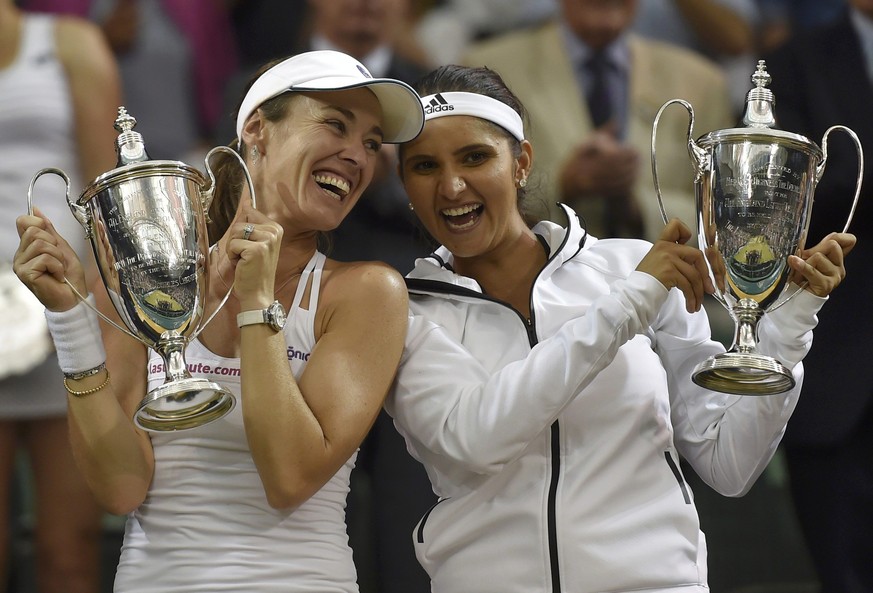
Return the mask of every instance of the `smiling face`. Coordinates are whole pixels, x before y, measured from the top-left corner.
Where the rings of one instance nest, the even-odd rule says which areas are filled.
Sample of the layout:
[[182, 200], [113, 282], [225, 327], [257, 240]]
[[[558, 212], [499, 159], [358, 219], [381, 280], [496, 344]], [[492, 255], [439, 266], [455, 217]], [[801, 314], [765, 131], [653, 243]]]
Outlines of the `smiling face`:
[[256, 187], [259, 209], [289, 227], [304, 230], [328, 231], [336, 228], [358, 200], [372, 178], [383, 136], [381, 128], [382, 116], [380, 104], [372, 92], [364, 88], [350, 90], [313, 93], [300, 93], [292, 98], [285, 118], [275, 122], [267, 122], [259, 111], [247, 121], [244, 131], [246, 145], [257, 147], [260, 157], [249, 165]]
[[520, 158], [513, 157], [511, 141], [507, 133], [490, 122], [471, 116], [450, 116], [429, 120], [419, 138], [404, 145], [401, 156], [401, 174], [405, 188], [416, 214], [432, 236], [459, 258], [473, 258], [499, 253], [500, 248], [513, 243], [527, 228], [518, 208], [517, 182], [527, 176], [531, 161], [530, 144], [523, 142]]

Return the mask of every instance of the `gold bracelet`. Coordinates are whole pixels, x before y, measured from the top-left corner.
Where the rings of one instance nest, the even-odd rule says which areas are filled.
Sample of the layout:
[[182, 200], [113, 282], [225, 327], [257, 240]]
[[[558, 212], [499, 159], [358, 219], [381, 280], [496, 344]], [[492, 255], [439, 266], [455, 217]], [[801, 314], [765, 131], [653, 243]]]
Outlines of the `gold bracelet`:
[[78, 391], [71, 389], [67, 382], [67, 377], [64, 377], [63, 382], [65, 388], [69, 394], [78, 397], [86, 396], [97, 392], [105, 388], [110, 383], [110, 375], [108, 369], [106, 369], [106, 378], [101, 384], [93, 388], [80, 391]]

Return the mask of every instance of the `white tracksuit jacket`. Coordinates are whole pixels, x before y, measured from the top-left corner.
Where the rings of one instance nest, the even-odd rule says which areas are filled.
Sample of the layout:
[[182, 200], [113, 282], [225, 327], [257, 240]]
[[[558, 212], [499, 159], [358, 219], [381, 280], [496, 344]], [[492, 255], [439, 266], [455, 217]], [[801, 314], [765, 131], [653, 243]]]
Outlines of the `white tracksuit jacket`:
[[411, 453], [424, 464], [440, 501], [423, 517], [412, 533], [417, 556], [431, 577], [434, 593], [517, 593], [707, 592], [706, 545], [689, 489], [679, 469], [679, 457], [686, 459], [706, 483], [727, 496], [743, 495], [769, 463], [795, 405], [802, 379], [802, 359], [810, 347], [817, 312], [825, 300], [804, 291], [759, 322], [760, 349], [792, 369], [798, 386], [787, 394], [759, 397], [711, 393], [691, 383], [694, 365], [725, 348], [711, 340], [706, 313], [687, 314], [681, 292], [667, 289], [654, 277], [634, 270], [651, 245], [639, 240], [598, 240], [585, 234], [568, 208], [569, 230], [545, 221], [533, 229], [549, 244], [551, 256], [531, 291], [531, 324], [513, 309], [484, 295], [476, 282], [451, 272], [451, 255], [444, 248], [418, 262], [409, 277], [411, 316], [406, 348], [396, 384], [386, 404]]

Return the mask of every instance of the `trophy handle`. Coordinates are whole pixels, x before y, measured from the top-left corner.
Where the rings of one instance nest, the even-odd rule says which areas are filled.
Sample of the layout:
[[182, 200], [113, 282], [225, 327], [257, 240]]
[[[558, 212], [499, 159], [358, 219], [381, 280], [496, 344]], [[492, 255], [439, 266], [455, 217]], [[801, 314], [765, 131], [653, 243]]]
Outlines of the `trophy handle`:
[[32, 197], [33, 189], [38, 178], [46, 174], [54, 174], [60, 176], [63, 180], [65, 184], [65, 191], [67, 202], [72, 204], [70, 197], [70, 191], [71, 183], [69, 178], [63, 170], [56, 168], [50, 167], [39, 170], [32, 178], [29, 185], [27, 195], [27, 209], [28, 215], [33, 215], [33, 199]]
[[[255, 189], [250, 173], [245, 163], [238, 152], [227, 146], [220, 145], [215, 147], [208, 152], [205, 158], [205, 165], [208, 176], [210, 180], [210, 186], [203, 193], [201, 197], [204, 213], [206, 213], [213, 199], [216, 182], [213, 172], [209, 165], [210, 158], [217, 152], [224, 152], [233, 155], [239, 163], [243, 171], [248, 185], [253, 207], [257, 210], [257, 205]], [[218, 305], [208, 318], [203, 321], [198, 329], [192, 333], [191, 340], [200, 334], [203, 330], [212, 320], [222, 308], [232, 293], [234, 285], [233, 281]]]
[[[32, 195], [34, 186], [38, 178], [45, 174], [54, 174], [59, 176], [64, 180], [67, 203], [75, 217], [85, 230], [87, 239], [91, 239], [93, 233], [92, 218], [88, 210], [71, 199], [70, 193], [71, 181], [64, 171], [50, 167], [39, 170], [33, 177], [29, 185], [27, 196], [28, 215], [33, 215], [33, 200]], [[108, 317], [91, 304], [65, 276], [64, 281], [80, 301], [95, 312], [100, 318], [129, 336], [139, 341], [137, 336]]]
[[826, 130], [822, 140], [822, 148], [823, 156], [822, 161], [816, 169], [816, 185], [819, 182], [824, 172], [828, 156], [827, 145], [828, 136], [831, 132], [836, 130], [843, 131], [851, 137], [855, 145], [858, 156], [858, 173], [856, 181], [856, 188], [852, 205], [846, 222], [842, 232], [847, 232], [853, 219], [860, 196], [864, 169], [864, 159], [862, 146], [858, 137], [854, 131], [847, 127], [842, 125], [834, 125]]
[[210, 180], [210, 186], [203, 192], [202, 201], [204, 212], [207, 212], [213, 198], [216, 181], [212, 170], [209, 165], [210, 158], [217, 152], [224, 152], [232, 155], [239, 163], [245, 176], [250, 193], [253, 207], [257, 210], [257, 204], [254, 186], [248, 168], [238, 152], [227, 146], [220, 145], [215, 147], [208, 152], [205, 158], [205, 163], [206, 171]]
[[[827, 149], [827, 142], [829, 134], [833, 131], [843, 131], [851, 137], [855, 145], [858, 155], [858, 164], [859, 166], [854, 197], [846, 222], [841, 232], [847, 232], [853, 219], [858, 203], [862, 185], [864, 166], [863, 148], [859, 139], [855, 132], [846, 126], [840, 125], [834, 125], [827, 129], [824, 134], [822, 141], [822, 149], [823, 155], [822, 162], [816, 167], [815, 176], [815, 180], [816, 186], [823, 176], [828, 156]], [[785, 304], [793, 298], [807, 286], [808, 282], [804, 281], [794, 289], [794, 291], [782, 300], [772, 305], [769, 310], [772, 311], [777, 309]]]
[[695, 169], [695, 181], [697, 181], [706, 169], [708, 161], [708, 155], [705, 150], [699, 147], [693, 138], [693, 129], [695, 118], [693, 108], [690, 103], [682, 99], [671, 99], [661, 106], [654, 120], [651, 141], [651, 165], [654, 185], [663, 222], [667, 224], [669, 220], [663, 201], [656, 164], [656, 140], [659, 121], [666, 108], [674, 103], [682, 105], [689, 114], [689, 122], [687, 130], [687, 149]]

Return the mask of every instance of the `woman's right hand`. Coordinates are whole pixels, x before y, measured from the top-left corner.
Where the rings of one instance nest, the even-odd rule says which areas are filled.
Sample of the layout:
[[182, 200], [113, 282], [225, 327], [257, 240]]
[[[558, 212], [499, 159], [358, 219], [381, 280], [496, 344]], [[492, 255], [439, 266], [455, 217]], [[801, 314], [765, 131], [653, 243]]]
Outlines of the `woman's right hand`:
[[80, 300], [65, 282], [66, 277], [84, 297], [88, 292], [83, 267], [76, 253], [69, 244], [57, 231], [48, 219], [35, 207], [34, 214], [19, 216], [16, 220], [16, 226], [20, 239], [20, 243], [13, 260], [13, 269], [18, 277], [35, 295], [48, 310], [55, 311], [63, 311], [73, 308]]
[[674, 287], [679, 288], [685, 296], [687, 310], [692, 313], [698, 311], [702, 305], [705, 293], [714, 294], [715, 288], [711, 279], [704, 254], [700, 249], [685, 244], [692, 236], [690, 229], [678, 219], [673, 219], [667, 224], [659, 238], [638, 265], [636, 270], [647, 273], [660, 281], [668, 290]]
[[246, 196], [241, 199], [237, 217], [228, 230], [225, 248], [229, 260], [234, 269], [234, 293], [244, 310], [266, 307], [274, 300], [275, 287], [274, 282], [284, 230], [281, 225], [253, 207], [250, 197]]

